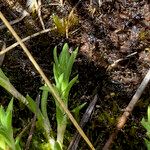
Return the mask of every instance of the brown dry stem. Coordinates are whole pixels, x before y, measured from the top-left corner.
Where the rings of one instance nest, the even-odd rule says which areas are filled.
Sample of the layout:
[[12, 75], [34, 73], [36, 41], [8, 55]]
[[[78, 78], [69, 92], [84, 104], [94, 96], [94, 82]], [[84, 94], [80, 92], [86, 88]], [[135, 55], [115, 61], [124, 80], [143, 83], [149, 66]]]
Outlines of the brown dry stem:
[[138, 88], [136, 92], [132, 98], [130, 102], [126, 108], [125, 108], [124, 112], [120, 118], [118, 119], [118, 123], [117, 123], [115, 131], [111, 134], [108, 140], [105, 144], [103, 148], [103, 150], [108, 150], [111, 146], [115, 139], [115, 138], [120, 130], [123, 128], [128, 118], [132, 112], [135, 106], [142, 94], [150, 80], [150, 68], [149, 70], [144, 78], [142, 82]]
[[[53, 29], [50, 28], [48, 29], [46, 29], [41, 31], [34, 34], [32, 34], [32, 35], [22, 39], [22, 42], [24, 42], [28, 40], [30, 40], [30, 39], [45, 33], [49, 32], [53, 30], [55, 30], [55, 28], [51, 28]], [[7, 52], [19, 45], [19, 42], [17, 42], [8, 47], [0, 51], [0, 55], [2, 55]]]

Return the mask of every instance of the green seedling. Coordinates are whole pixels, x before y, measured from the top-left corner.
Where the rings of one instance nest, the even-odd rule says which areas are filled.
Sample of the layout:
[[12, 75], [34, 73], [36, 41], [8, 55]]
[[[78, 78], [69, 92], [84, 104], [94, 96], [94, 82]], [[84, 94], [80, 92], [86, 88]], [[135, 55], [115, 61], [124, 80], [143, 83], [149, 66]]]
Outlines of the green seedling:
[[148, 118], [147, 119], [143, 118], [141, 122], [141, 123], [146, 130], [148, 132], [146, 133], [148, 138], [147, 140], [146, 138], [144, 139], [148, 150], [150, 150], [150, 105], [148, 108], [147, 114]]
[[[25, 97], [17, 91], [15, 87], [11, 84], [9, 80], [5, 75], [1, 69], [0, 70], [0, 86], [1, 86], [5, 89], [10, 93], [17, 99], [22, 103], [26, 105], [29, 109], [31, 111], [35, 114], [36, 114], [39, 126], [45, 131], [43, 133], [49, 144], [52, 145], [54, 142], [54, 140], [51, 129], [50, 124], [47, 118], [45, 118], [45, 114], [44, 109], [40, 110], [39, 107], [37, 110], [37, 105], [35, 101], [28, 95]], [[42, 97], [41, 104], [42, 102], [41, 107], [43, 108], [45, 107], [45, 111], [46, 111], [46, 106], [44, 106], [42, 105], [47, 105], [44, 103], [46, 103], [44, 99], [45, 93], [46, 92], [43, 92]]]
[[[40, 100], [40, 104], [38, 107], [35, 101], [28, 95], [25, 97], [17, 91], [13, 85], [10, 82], [1, 69], [0, 70], [0, 85], [10, 93], [17, 99], [22, 103], [26, 105], [29, 109], [31, 111], [35, 114], [36, 114], [37, 119], [37, 123], [36, 125], [42, 129], [43, 129], [43, 134], [45, 137], [47, 141], [44, 141], [42, 145], [43, 145], [43, 149], [48, 150], [62, 150], [63, 148], [63, 141], [68, 119], [64, 111], [60, 106], [55, 98], [54, 98], [56, 106], [56, 110], [57, 130], [57, 139], [54, 138], [53, 133], [50, 122], [47, 112], [47, 105], [48, 93], [51, 92], [47, 86], [46, 85], [40, 88], [42, 91], [42, 96]], [[57, 49], [55, 46], [54, 51], [54, 61], [53, 70], [55, 82], [54, 87], [56, 91], [63, 101], [66, 106], [67, 107], [68, 107], [68, 103], [69, 95], [71, 88], [74, 85], [78, 78], [78, 76], [75, 76], [71, 81], [70, 78], [73, 64], [77, 55], [78, 49], [77, 47], [70, 55], [68, 44], [64, 44], [63, 48], [58, 58], [57, 53]], [[11, 123], [11, 119], [12, 115], [11, 116], [12, 106], [12, 102], [8, 105], [8, 110], [6, 110], [6, 114], [5, 115], [4, 111], [2, 107], [0, 113], [2, 114], [0, 117], [6, 117], [8, 122], [6, 122], [6, 126], [9, 125], [9, 128], [7, 132], [4, 132], [5, 128], [1, 125], [1, 130], [0, 139], [5, 139], [2, 137], [6, 137], [6, 140], [2, 140], [0, 141], [0, 145], [3, 145], [2, 149], [6, 146], [11, 147], [11, 149], [17, 150], [19, 149], [15, 149], [17, 144], [15, 144], [18, 143], [19, 145], [19, 138], [17, 138], [15, 143], [15, 139], [14, 141], [13, 136], [12, 127], [10, 127]], [[79, 107], [80, 108], [76, 108], [75, 112], [78, 114], [81, 108]], [[7, 115], [8, 112], [9, 115]]]
[[9, 149], [14, 150], [21, 150], [19, 143], [19, 139], [17, 137], [16, 140], [14, 139], [13, 134], [12, 119], [13, 102], [13, 100], [11, 100], [6, 110], [6, 112], [3, 107], [2, 105], [0, 108], [0, 150], [5, 150]]
[[54, 24], [57, 29], [58, 33], [62, 36], [65, 36], [66, 34], [67, 39], [69, 35], [69, 31], [75, 26], [78, 25], [79, 21], [77, 20], [79, 20], [77, 16], [74, 12], [74, 9], [72, 9], [72, 10], [67, 17], [61, 18], [60, 19], [57, 15], [53, 15], [53, 20]]
[[[62, 51], [59, 56], [58, 58], [57, 55], [57, 49], [55, 46], [54, 51], [54, 62], [55, 62], [53, 66], [54, 77], [55, 81], [55, 87], [59, 94], [61, 98], [64, 102], [67, 107], [68, 107], [68, 101], [69, 93], [71, 89], [71, 88], [77, 80], [78, 78], [78, 76], [74, 77], [70, 82], [70, 77], [73, 64], [77, 55], [78, 49], [77, 47], [70, 55], [69, 50], [68, 44], [64, 44]], [[56, 100], [55, 99], [56, 106], [56, 110], [57, 128], [57, 141], [62, 144], [63, 144], [63, 140], [66, 127], [67, 123], [67, 117], [63, 110], [60, 107]]]

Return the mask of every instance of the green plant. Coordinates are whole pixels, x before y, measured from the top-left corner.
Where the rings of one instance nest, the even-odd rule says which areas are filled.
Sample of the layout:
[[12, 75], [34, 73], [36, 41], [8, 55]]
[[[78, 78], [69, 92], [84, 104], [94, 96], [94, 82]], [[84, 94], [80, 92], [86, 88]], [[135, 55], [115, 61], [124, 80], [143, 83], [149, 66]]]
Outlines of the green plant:
[[[55, 81], [55, 87], [59, 94], [62, 99], [67, 107], [68, 107], [68, 98], [70, 91], [71, 88], [77, 80], [78, 76], [74, 77], [70, 82], [70, 77], [73, 64], [75, 60], [78, 50], [78, 48], [76, 48], [76, 50], [71, 53], [71, 55], [70, 56], [68, 44], [65, 44], [63, 47], [62, 51], [59, 56], [58, 58], [57, 55], [57, 49], [55, 46], [54, 53], [54, 60], [55, 62], [53, 68], [54, 75]], [[63, 140], [64, 134], [66, 128], [67, 122], [67, 117], [63, 110], [60, 107], [56, 100], [55, 101], [56, 105], [56, 109], [57, 127], [57, 141], [62, 144], [63, 144]]]
[[[75, 77], [70, 81], [70, 77], [72, 69], [73, 64], [77, 55], [78, 49], [77, 47], [70, 55], [68, 44], [64, 44], [63, 48], [58, 58], [57, 53], [57, 47], [54, 48], [54, 59], [53, 72], [54, 74], [55, 84], [54, 86], [59, 95], [67, 107], [68, 107], [68, 103], [69, 95], [71, 88], [77, 80], [78, 79], [78, 75]], [[57, 129], [57, 141], [60, 145], [61, 149], [63, 147], [63, 143], [64, 135], [66, 129], [67, 123], [67, 117], [65, 113], [60, 107], [56, 100], [55, 101], [56, 107], [56, 111]], [[51, 91], [45, 86], [40, 89], [46, 90], [44, 91], [48, 90]], [[42, 108], [44, 108], [43, 110], [46, 108], [44, 107]], [[45, 115], [46, 117], [46, 112]]]
[[144, 138], [146, 139], [144, 139], [148, 150], [150, 150], [150, 106], [148, 107], [147, 116], [148, 116], [147, 119], [143, 118], [141, 122], [141, 123], [143, 126], [147, 131], [146, 136], [147, 134], [148, 139]]
[[74, 9], [72, 9], [72, 10], [67, 17], [62, 18], [62, 19], [57, 16], [58, 15], [53, 15], [53, 20], [54, 24], [56, 27], [58, 32], [61, 36], [65, 36], [65, 34], [68, 39], [69, 34], [69, 30], [73, 29], [71, 28], [73, 27], [77, 25], [78, 25], [79, 21], [77, 20], [79, 20], [77, 16], [74, 12]]
[[14, 139], [13, 134], [12, 119], [13, 102], [13, 99], [12, 99], [9, 104], [6, 110], [6, 112], [3, 107], [2, 105], [0, 108], [0, 149], [3, 150], [11, 149], [12, 150], [21, 150], [19, 143], [19, 138]]
[[[46, 139], [47, 140], [42, 143], [41, 149], [51, 150], [62, 150], [63, 148], [63, 141], [68, 119], [65, 113], [54, 98], [56, 106], [56, 110], [57, 130], [57, 139], [54, 138], [53, 131], [51, 127], [50, 121], [47, 114], [47, 104], [48, 94], [51, 92], [49, 88], [45, 85], [39, 89], [43, 90], [42, 91], [42, 95], [39, 106], [37, 106], [36, 102], [28, 95], [25, 97], [17, 91], [13, 85], [10, 82], [1, 69], [0, 70], [0, 85], [4, 88], [16, 98], [26, 105], [29, 109], [31, 111], [37, 116], [37, 123], [36, 125], [43, 130], [42, 132]], [[70, 82], [70, 77], [72, 69], [73, 64], [77, 55], [78, 49], [78, 48], [70, 54], [68, 44], [64, 44], [63, 48], [58, 58], [57, 53], [57, 49], [55, 46], [54, 51], [54, 62], [53, 69], [55, 82], [54, 86], [56, 91], [61, 98], [64, 102], [67, 107], [68, 107], [68, 102], [70, 90], [71, 88], [77, 80], [78, 76], [74, 77]], [[10, 103], [10, 105], [8, 108], [12, 105]], [[12, 130], [11, 133], [12, 135]]]

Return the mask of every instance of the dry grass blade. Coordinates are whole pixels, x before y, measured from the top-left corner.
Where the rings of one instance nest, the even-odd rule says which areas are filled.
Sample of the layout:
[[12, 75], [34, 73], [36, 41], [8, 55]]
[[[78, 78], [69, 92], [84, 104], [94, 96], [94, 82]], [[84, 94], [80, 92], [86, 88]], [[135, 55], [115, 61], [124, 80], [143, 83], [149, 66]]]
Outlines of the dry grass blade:
[[88, 138], [83, 131], [74, 118], [61, 99], [58, 95], [53, 86], [45, 75], [44, 73], [33, 57], [29, 51], [26, 47], [24, 43], [22, 42], [20, 38], [14, 30], [6, 19], [1, 12], [0, 10], [0, 17], [4, 23], [7, 27], [18, 42], [28, 57], [31, 62], [32, 62], [34, 66], [41, 76], [49, 88], [51, 92], [51, 93], [55, 98], [58, 102], [67, 115], [74, 125], [80, 134], [87, 143], [92, 150], [95, 150], [94, 146], [92, 144], [89, 140]]
[[[21, 16], [21, 17], [9, 22], [12, 26], [13, 25], [17, 23], [18, 23], [23, 20], [26, 16], [22, 15], [24, 16]], [[1, 25], [0, 28], [1, 31], [3, 29], [7, 27], [5, 25]]]
[[[40, 35], [51, 31], [56, 29], [54, 28], [50, 29], [46, 29], [36, 33], [23, 39], [22, 38], [22, 42], [24, 42], [31, 39], [32, 38]], [[19, 42], [17, 42], [8, 47], [0, 51], [0, 55], [2, 55], [7, 52], [19, 45]]]
[[2, 3], [6, 4], [6, 6], [7, 6], [11, 9], [21, 14], [21, 16], [25, 16], [24, 17], [29, 15], [29, 14], [23, 7], [19, 2], [18, 0], [1, 0]]
[[[93, 100], [92, 101], [89, 105], [81, 120], [80, 125], [82, 128], [85, 126], [89, 119], [93, 110], [98, 99], [98, 95], [95, 95]], [[75, 134], [75, 135], [68, 148], [68, 150], [76, 150], [77, 148], [81, 137], [78, 132]]]
[[122, 61], [129, 59], [137, 54], [137, 52], [133, 52], [135, 53], [132, 53], [123, 58], [121, 58], [117, 60], [110, 65], [108, 66], [107, 71], [110, 71], [118, 66], [118, 64]]
[[[0, 66], [2, 66], [4, 60], [5, 54], [1, 54], [3, 55], [0, 55]], [[6, 43], [5, 42], [0, 40], [0, 44], [1, 42], [3, 44], [0, 52], [4, 50], [6, 47]]]
[[124, 126], [129, 116], [132, 112], [135, 106], [142, 94], [150, 80], [150, 68], [148, 72], [149, 73], [147, 73], [142, 82], [138, 88], [136, 92], [132, 98], [130, 102], [126, 108], [125, 108], [124, 112], [120, 118], [118, 119], [118, 123], [117, 123], [115, 132], [111, 134], [108, 140], [103, 148], [103, 150], [108, 150], [111, 145], [112, 144], [114, 140], [117, 135], [118, 131], [122, 129]]
[[42, 26], [43, 30], [45, 30], [45, 26], [41, 15], [41, 0], [38, 0], [38, 16]]

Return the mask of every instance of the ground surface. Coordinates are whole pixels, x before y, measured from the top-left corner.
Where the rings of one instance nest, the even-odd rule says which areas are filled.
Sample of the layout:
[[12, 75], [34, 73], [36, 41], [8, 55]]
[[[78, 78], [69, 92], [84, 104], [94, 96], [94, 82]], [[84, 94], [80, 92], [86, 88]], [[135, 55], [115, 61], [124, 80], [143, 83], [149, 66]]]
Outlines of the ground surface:
[[[72, 110], [75, 106], [85, 102], [90, 103], [93, 99], [94, 95], [98, 94], [99, 98], [92, 115], [84, 130], [96, 148], [97, 150], [101, 150], [113, 130], [117, 119], [122, 113], [122, 109], [127, 106], [136, 90], [149, 69], [150, 61], [150, 50], [149, 46], [150, 42], [150, 13], [148, 1], [144, 0], [140, 1], [129, 0], [125, 1], [116, 0], [118, 1], [104, 1], [100, 4], [97, 0], [93, 0], [91, 5], [89, 1], [71, 1], [65, 2], [64, 6], [54, 5], [47, 5], [51, 4], [45, 1], [43, 2], [42, 13], [43, 20], [46, 28], [51, 28], [55, 26], [51, 16], [55, 14], [62, 18], [67, 17], [74, 8], [74, 13], [78, 23], [70, 25], [68, 36], [68, 38], [64, 35], [60, 35], [58, 30], [35, 37], [26, 42], [27, 46], [34, 57], [48, 77], [53, 81], [52, 64], [53, 66], [53, 48], [57, 45], [60, 50], [64, 43], [67, 42], [71, 48], [70, 51], [78, 46], [79, 48], [79, 52], [73, 70], [73, 76], [77, 74], [79, 75], [78, 83], [73, 87], [70, 96], [70, 102], [69, 106]], [[41, 79], [36, 71], [28, 59], [22, 51], [20, 47], [17, 47], [6, 54], [2, 67], [3, 71], [7, 74], [14, 86], [24, 95], [28, 94], [35, 98], [42, 83]], [[146, 114], [147, 107], [149, 103], [149, 87], [147, 87], [140, 100], [126, 124], [124, 129], [118, 134], [117, 138], [114, 142], [112, 149], [116, 149], [120, 150], [127, 149], [146, 149], [143, 138], [145, 137], [145, 132], [141, 125], [140, 121]], [[33, 17], [36, 28], [26, 24], [26, 18], [13, 26], [22, 39], [38, 31], [42, 30], [38, 17]], [[3, 3], [0, 3], [0, 8], [9, 21], [17, 18], [18, 14], [13, 10]], [[15, 42], [15, 41], [9, 32], [5, 29], [0, 30], [0, 39], [6, 42], [7, 47]], [[23, 119], [30, 120], [32, 116], [25, 117], [24, 113], [29, 113], [23, 110], [19, 110], [20, 105], [16, 103], [16, 116]], [[7, 104], [9, 95], [1, 88], [1, 104]], [[88, 149], [87, 145], [81, 140], [79, 145], [80, 149]], [[124, 59], [117, 64], [116, 66], [110, 66], [119, 59]], [[49, 110], [53, 111], [55, 109], [49, 106]], [[86, 108], [81, 111], [82, 115], [86, 109]], [[72, 133], [76, 130], [72, 127], [68, 127], [73, 129]], [[17, 126], [17, 120], [13, 123]], [[55, 107], [53, 103], [51, 104]], [[23, 125], [23, 120], [21, 124]]]

